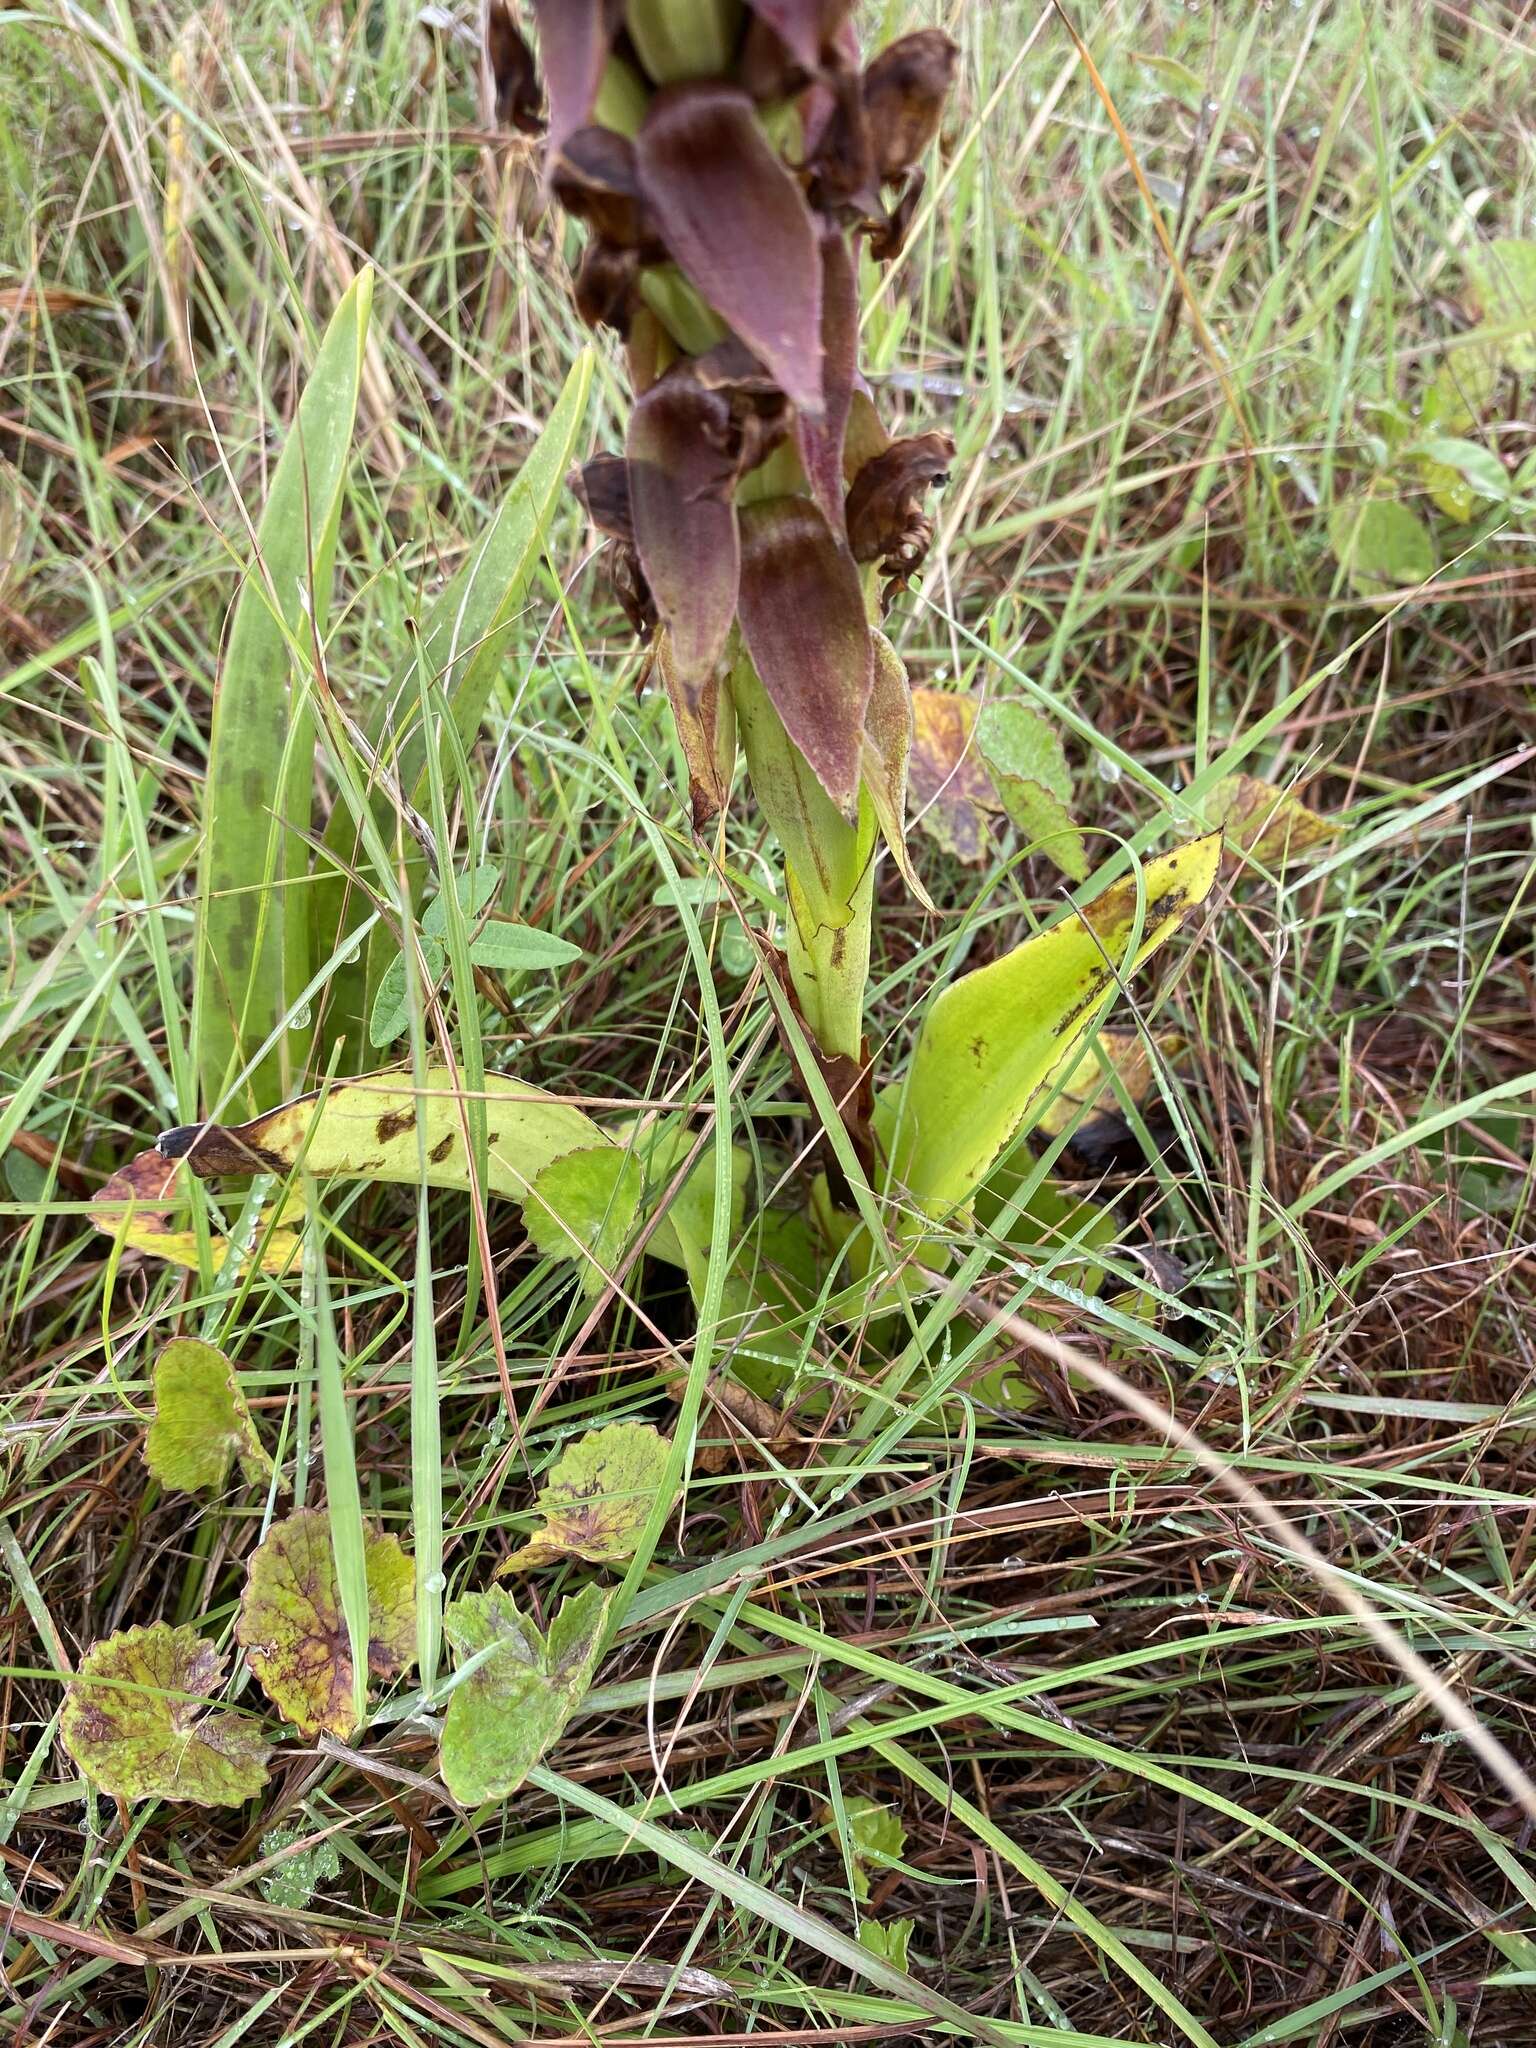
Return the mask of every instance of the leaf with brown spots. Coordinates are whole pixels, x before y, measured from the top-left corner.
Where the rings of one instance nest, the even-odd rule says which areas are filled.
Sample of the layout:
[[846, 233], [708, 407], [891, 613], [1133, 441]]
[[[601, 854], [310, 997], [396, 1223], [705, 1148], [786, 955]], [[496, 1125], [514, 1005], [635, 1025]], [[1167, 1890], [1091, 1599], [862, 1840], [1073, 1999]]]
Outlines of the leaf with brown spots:
[[[320, 1509], [303, 1509], [273, 1526], [251, 1559], [235, 1632], [260, 1685], [279, 1712], [307, 1736], [323, 1730], [345, 1741], [354, 1729], [354, 1676], [347, 1626], [341, 1611], [328, 1518]], [[415, 1657], [415, 1586], [413, 1562], [394, 1535], [369, 1534], [365, 1550], [369, 1603], [368, 1671], [374, 1679], [386, 1680], [407, 1670]]]
[[261, 1792], [267, 1782], [266, 1745], [247, 1716], [217, 1710], [211, 1702], [223, 1685], [224, 1655], [192, 1629], [161, 1623], [131, 1629], [94, 1643], [66, 1689], [59, 1730], [64, 1746], [89, 1781], [104, 1793], [127, 1802], [157, 1797], [211, 1807], [237, 1807]]
[[873, 686], [873, 646], [856, 565], [817, 507], [805, 497], [778, 497], [743, 508], [739, 622], [746, 647], [766, 695], [831, 801], [847, 816], [853, 813], [859, 787], [865, 717]]
[[573, 1558], [613, 1566], [628, 1560], [660, 1490], [671, 1448], [669, 1441], [647, 1423], [621, 1422], [590, 1431], [566, 1451], [553, 1468], [537, 1500], [546, 1525], [502, 1564], [498, 1575]]
[[758, 125], [749, 95], [723, 83], [692, 83], [668, 87], [654, 97], [635, 141], [641, 187], [669, 253], [706, 301], [761, 360], [796, 407], [819, 416], [823, 407], [821, 324], [821, 261], [815, 225], [801, 189]]
[[882, 1092], [875, 1117], [896, 1180], [928, 1214], [941, 1216], [967, 1200], [1024, 1129], [1054, 1076], [1079, 1053], [1121, 981], [1147, 959], [1206, 897], [1220, 871], [1221, 835], [1217, 832], [1145, 863], [1141, 870], [992, 963], [968, 973], [942, 991], [926, 1008], [908, 1077]]
[[920, 687], [912, 690], [914, 727], [909, 770], [910, 795], [916, 822], [959, 860], [976, 865], [985, 857], [989, 813], [998, 809], [997, 797], [974, 735], [978, 701], [966, 693]]
[[[197, 1235], [186, 1215], [187, 1197], [177, 1192], [180, 1162], [153, 1149], [139, 1153], [105, 1183], [92, 1204], [90, 1217], [94, 1227], [130, 1250], [149, 1254], [196, 1271], [201, 1266]], [[259, 1217], [236, 1255], [240, 1270], [247, 1270], [256, 1247], [260, 1245], [259, 1269], [265, 1272], [282, 1273], [296, 1260], [300, 1242], [298, 1230], [282, 1220], [269, 1229], [270, 1210]], [[231, 1251], [227, 1242], [214, 1233], [211, 1248], [216, 1262]]]

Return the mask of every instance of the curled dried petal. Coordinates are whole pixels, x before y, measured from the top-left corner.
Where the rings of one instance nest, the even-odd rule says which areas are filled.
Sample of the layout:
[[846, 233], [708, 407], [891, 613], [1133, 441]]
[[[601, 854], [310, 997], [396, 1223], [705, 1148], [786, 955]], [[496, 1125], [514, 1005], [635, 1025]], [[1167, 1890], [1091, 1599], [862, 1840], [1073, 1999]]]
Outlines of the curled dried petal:
[[636, 249], [618, 247], [596, 238], [586, 247], [574, 284], [574, 296], [579, 315], [588, 327], [608, 326], [622, 337], [627, 337], [632, 319], [640, 265]]
[[896, 40], [872, 62], [864, 73], [863, 98], [880, 178], [893, 181], [905, 175], [936, 136], [958, 56], [957, 45], [941, 30], [922, 30]]
[[907, 240], [925, 184], [925, 176], [920, 168], [910, 174], [894, 204], [884, 209], [872, 226], [866, 243], [872, 259], [879, 263], [890, 263], [900, 254]]
[[628, 463], [624, 457], [603, 453], [569, 474], [567, 481], [594, 525], [606, 535], [630, 544], [634, 543], [634, 526]]
[[846, 510], [849, 541], [856, 561], [879, 562], [896, 583], [902, 583], [920, 567], [932, 538], [932, 523], [919, 502], [928, 488], [944, 480], [954, 456], [954, 438], [943, 430], [897, 440], [860, 469], [848, 494]]
[[495, 115], [497, 122], [526, 134], [538, 134], [542, 129], [542, 95], [532, 51], [517, 25], [507, 0], [489, 0], [485, 29], [486, 61], [494, 92]]
[[644, 209], [640, 194], [634, 147], [629, 139], [603, 126], [587, 125], [573, 133], [551, 159], [550, 184], [565, 211], [590, 226], [597, 237], [620, 248], [637, 248], [645, 238]]
[[635, 142], [642, 191], [669, 253], [701, 295], [759, 358], [795, 405], [818, 415], [822, 410], [821, 263], [815, 226], [799, 185], [758, 127], [748, 94], [721, 83], [691, 83], [666, 88], [654, 97]]

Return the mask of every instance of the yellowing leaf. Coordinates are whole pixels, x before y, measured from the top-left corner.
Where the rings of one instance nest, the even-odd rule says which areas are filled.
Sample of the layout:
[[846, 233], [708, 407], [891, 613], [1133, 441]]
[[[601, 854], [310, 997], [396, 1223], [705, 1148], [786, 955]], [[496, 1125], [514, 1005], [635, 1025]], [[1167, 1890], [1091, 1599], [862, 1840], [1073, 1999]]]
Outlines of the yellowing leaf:
[[913, 697], [901, 659], [882, 633], [873, 631], [874, 683], [866, 713], [863, 743], [863, 780], [883, 835], [907, 886], [927, 909], [935, 907], [911, 861], [906, 832], [907, 791], [914, 734]]
[[1342, 500], [1335, 508], [1329, 522], [1330, 542], [1354, 589], [1370, 594], [1412, 586], [1429, 580], [1437, 566], [1433, 543], [1425, 524], [1405, 505], [1390, 498], [1358, 497]]
[[222, 1683], [224, 1655], [190, 1628], [160, 1623], [109, 1636], [92, 1647], [66, 1691], [59, 1729], [64, 1745], [91, 1783], [109, 1795], [130, 1801], [158, 1797], [205, 1806], [237, 1806], [262, 1791], [267, 1779], [266, 1746], [248, 1718], [209, 1705]]
[[978, 723], [976, 738], [1001, 805], [1023, 834], [1074, 881], [1085, 880], [1089, 870], [1087, 845], [1070, 812], [1074, 786], [1060, 736], [1042, 715], [1020, 702], [1006, 701], [987, 704]]
[[1115, 1081], [1133, 1106], [1141, 1107], [1151, 1092], [1158, 1067], [1157, 1054], [1167, 1058], [1184, 1044], [1178, 1033], [1160, 1033], [1151, 1043], [1144, 1034], [1135, 1031], [1105, 1030], [1099, 1033], [1072, 1062], [1058, 1093], [1042, 1109], [1036, 1128], [1048, 1136], [1055, 1136], [1080, 1118], [1087, 1119], [1101, 1110], [1113, 1111], [1118, 1103]]
[[560, 1458], [537, 1499], [546, 1526], [503, 1563], [502, 1573], [572, 1558], [615, 1565], [629, 1558], [662, 1483], [670, 1449], [669, 1441], [650, 1425], [623, 1421], [587, 1433]]
[[237, 1458], [244, 1478], [253, 1485], [266, 1482], [273, 1474], [272, 1460], [262, 1446], [232, 1363], [215, 1347], [191, 1338], [165, 1345], [156, 1360], [153, 1377], [155, 1415], [146, 1437], [143, 1456], [152, 1474], [167, 1488], [188, 1492], [222, 1486], [232, 1458]]
[[595, 1585], [562, 1602], [546, 1638], [502, 1589], [462, 1596], [444, 1610], [444, 1632], [462, 1665], [450, 1695], [441, 1739], [440, 1770], [448, 1791], [469, 1808], [512, 1793], [559, 1737], [589, 1687], [601, 1648], [610, 1595]]
[[[1051, 1079], [1093, 1031], [1119, 980], [1145, 961], [1207, 895], [1218, 873], [1222, 839], [1215, 833], [1147, 862], [1140, 875], [1115, 884], [1083, 909], [945, 989], [927, 1007], [907, 1080], [881, 1092], [875, 1126], [885, 1143], [896, 1181], [928, 1212], [939, 1215], [965, 1200], [1020, 1132]], [[1133, 954], [1139, 906], [1145, 913]]]
[[[105, 1183], [92, 1205], [90, 1215], [94, 1227], [130, 1250], [146, 1253], [195, 1270], [200, 1264], [197, 1236], [188, 1219], [178, 1220], [177, 1208], [185, 1209], [186, 1198], [175, 1190], [181, 1163], [153, 1148], [137, 1155]], [[261, 1246], [260, 1270], [280, 1274], [296, 1259], [300, 1243], [298, 1232], [284, 1221], [267, 1231], [270, 1212], [265, 1212], [235, 1255], [241, 1270], [246, 1269], [258, 1242]], [[212, 1242], [216, 1258], [226, 1255], [230, 1247], [215, 1234]]]
[[[252, 1557], [235, 1633], [260, 1684], [279, 1712], [307, 1735], [325, 1730], [344, 1740], [354, 1731], [353, 1672], [347, 1627], [340, 1606], [328, 1518], [317, 1509], [302, 1509], [273, 1527]], [[408, 1669], [415, 1655], [415, 1594], [413, 1561], [393, 1535], [369, 1535], [366, 1550], [369, 1608], [368, 1672], [380, 1681]]]
[[575, 1149], [552, 1160], [537, 1174], [524, 1208], [524, 1219], [535, 1248], [545, 1257], [581, 1259], [583, 1288], [589, 1295], [600, 1291], [615, 1266], [635, 1223], [642, 1179], [638, 1161], [606, 1140], [602, 1145]]
[[909, 764], [909, 789], [916, 822], [962, 862], [979, 863], [985, 856], [987, 813], [997, 807], [996, 795], [975, 738], [976, 700], [964, 693], [920, 687], [912, 691], [914, 727]]
[[1338, 836], [1340, 826], [1308, 809], [1294, 794], [1262, 780], [1239, 773], [1223, 778], [1203, 801], [1204, 814], [1211, 824], [1223, 827], [1227, 844], [1267, 864], [1281, 864], [1286, 857], [1328, 843]]

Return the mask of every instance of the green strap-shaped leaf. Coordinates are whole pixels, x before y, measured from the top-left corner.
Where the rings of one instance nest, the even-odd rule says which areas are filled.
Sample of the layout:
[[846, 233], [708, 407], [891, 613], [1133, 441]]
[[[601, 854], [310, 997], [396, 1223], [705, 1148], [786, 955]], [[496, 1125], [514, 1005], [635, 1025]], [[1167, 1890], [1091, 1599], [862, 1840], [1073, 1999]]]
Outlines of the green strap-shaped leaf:
[[925, 1014], [908, 1079], [881, 1094], [875, 1127], [887, 1146], [895, 1180], [929, 1213], [939, 1215], [966, 1200], [1022, 1129], [1031, 1108], [1093, 1030], [1118, 982], [1146, 959], [1207, 895], [1218, 873], [1222, 836], [1216, 832], [1146, 863], [1141, 875], [1115, 884], [1080, 911], [942, 991]]
[[[474, 743], [498, 672], [506, 658], [517, 613], [534, 574], [584, 419], [592, 375], [592, 356], [585, 351], [571, 368], [557, 403], [493, 518], [456, 574], [428, 610], [413, 648], [365, 727], [391, 782], [422, 810], [428, 799], [427, 753], [418, 711], [423, 672], [448, 700], [459, 745], [467, 751]], [[366, 1063], [368, 995], [388, 967], [393, 944], [381, 933], [368, 948], [367, 959], [339, 970], [327, 988], [325, 1010], [327, 1043], [338, 1034], [347, 1038], [342, 1071], [355, 1072]], [[323, 961], [365, 917], [369, 906], [340, 867], [333, 867], [315, 891], [315, 958]], [[326, 835], [326, 848], [345, 866], [360, 870], [365, 862], [361, 829], [345, 803], [337, 804]], [[376, 811], [391, 846], [395, 836], [388, 796], [378, 794]], [[421, 863], [414, 857], [407, 866], [416, 887]], [[441, 740], [445, 770], [452, 751], [446, 734]]]
[[[349, 464], [372, 293], [372, 272], [365, 269], [346, 293], [330, 322], [293, 422], [288, 427], [256, 538], [256, 558], [237, 598], [214, 702], [204, 802], [194, 1031], [202, 1089], [210, 1108], [219, 1105], [232, 1078], [270, 1034], [301, 991], [310, 973], [309, 855], [314, 721], [309, 705], [309, 661], [313, 640], [323, 637], [345, 478]], [[258, 1110], [279, 1100], [285, 1088], [276, 1047], [255, 1070], [238, 1101]], [[293, 1071], [303, 1070], [311, 1034], [302, 1028], [289, 1031], [288, 1048]]]

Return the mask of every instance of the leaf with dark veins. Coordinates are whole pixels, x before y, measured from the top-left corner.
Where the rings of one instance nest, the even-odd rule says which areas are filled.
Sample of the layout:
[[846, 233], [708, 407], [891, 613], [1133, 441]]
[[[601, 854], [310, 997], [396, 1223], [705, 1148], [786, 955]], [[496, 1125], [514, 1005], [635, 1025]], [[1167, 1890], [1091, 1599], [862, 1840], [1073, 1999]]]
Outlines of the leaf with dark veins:
[[93, 1644], [66, 1690], [60, 1722], [60, 1739], [88, 1780], [107, 1795], [130, 1801], [154, 1797], [216, 1807], [236, 1807], [262, 1791], [267, 1779], [266, 1746], [250, 1718], [219, 1710], [210, 1703], [223, 1684], [224, 1655], [190, 1627], [162, 1623], [127, 1630]]
[[824, 232], [821, 241], [823, 305], [822, 328], [825, 410], [820, 420], [797, 412], [795, 426], [800, 456], [813, 494], [834, 530], [844, 531], [844, 443], [857, 373], [859, 307], [856, 273], [846, 237], [835, 228]]
[[[252, 1557], [235, 1632], [260, 1685], [279, 1712], [307, 1735], [324, 1730], [345, 1741], [354, 1730], [353, 1670], [347, 1625], [342, 1616], [328, 1518], [320, 1509], [303, 1509], [273, 1526]], [[368, 1670], [374, 1678], [385, 1679], [403, 1672], [414, 1659], [415, 1629], [414, 1565], [395, 1536], [370, 1534], [366, 1544], [369, 1615]]]
[[873, 685], [873, 646], [857, 567], [819, 509], [807, 498], [781, 496], [743, 508], [739, 616], [742, 635], [764, 689], [790, 736], [832, 801], [848, 816], [856, 804], [861, 769], [865, 716]]
[[815, 225], [799, 185], [758, 126], [748, 94], [721, 83], [692, 83], [665, 88], [653, 100], [635, 141], [641, 188], [672, 258], [712, 308], [760, 358], [795, 405], [819, 416], [823, 403], [821, 327], [822, 268]]

